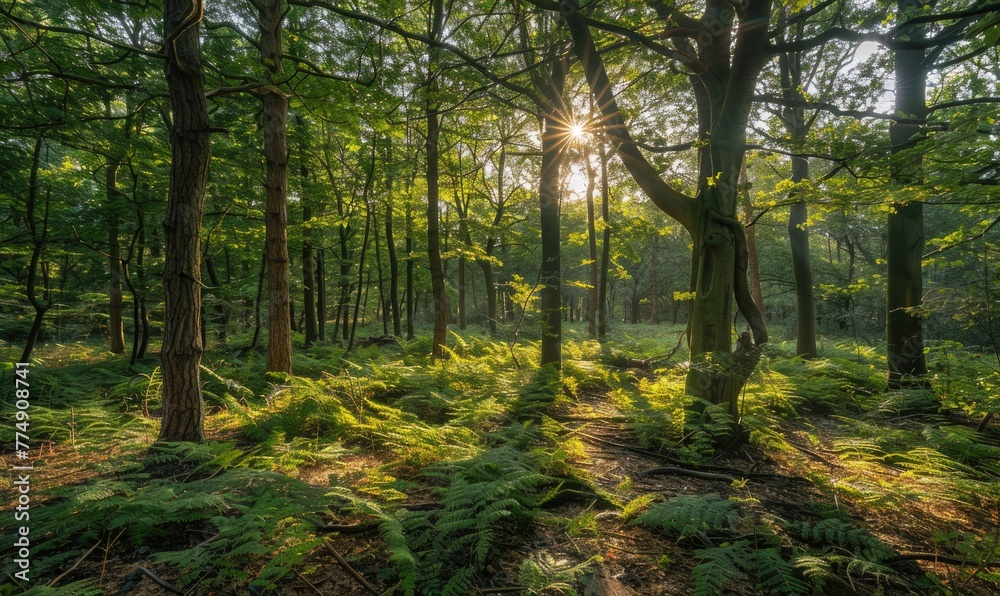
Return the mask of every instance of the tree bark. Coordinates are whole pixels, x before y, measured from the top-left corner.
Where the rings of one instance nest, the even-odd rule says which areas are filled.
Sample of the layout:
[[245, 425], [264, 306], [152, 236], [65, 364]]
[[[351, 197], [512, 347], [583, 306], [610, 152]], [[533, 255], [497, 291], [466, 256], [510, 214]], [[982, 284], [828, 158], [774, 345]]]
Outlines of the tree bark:
[[[768, 340], [764, 320], [747, 287], [747, 249], [745, 227], [735, 218], [739, 171], [743, 160], [749, 116], [758, 76], [767, 58], [768, 30], [760, 24], [770, 20], [771, 0], [749, 0], [741, 5], [740, 24], [734, 27], [735, 12], [726, 0], [707, 0], [702, 20], [688, 23], [704, 30], [698, 41], [697, 60], [686, 59], [692, 69], [691, 82], [698, 115], [699, 137], [699, 183], [696, 197], [688, 197], [665, 182], [632, 139], [616, 101], [613, 89], [584, 17], [568, 1], [563, 12], [595, 101], [602, 111], [604, 126], [624, 165], [638, 185], [657, 207], [686, 227], [693, 240], [692, 286], [695, 290], [689, 321], [689, 338], [693, 363], [687, 375], [686, 390], [689, 395], [728, 405], [731, 415], [737, 413], [739, 391], [759, 359], [761, 347]], [[743, 335], [737, 350], [732, 351], [731, 327], [733, 298], [753, 331]], [[669, 7], [661, 3], [656, 9], [670, 13]]]
[[560, 104], [566, 76], [566, 65], [564, 59], [553, 62], [548, 87], [545, 91], [551, 105], [546, 111], [543, 120], [541, 169], [539, 179], [540, 222], [541, 236], [541, 271], [540, 276], [541, 298], [541, 366], [552, 364], [557, 369], [561, 367], [561, 333], [562, 329], [561, 296], [560, 207], [559, 185], [561, 168], [564, 154], [563, 147], [569, 138], [565, 116], [554, 108]]
[[588, 288], [587, 309], [588, 333], [592, 339], [597, 337], [598, 289], [599, 266], [597, 250], [596, 217], [594, 199], [594, 195], [596, 188], [596, 173], [592, 163], [589, 149], [585, 145], [584, 154], [584, 159], [587, 176], [586, 193], [586, 203], [588, 235], [590, 287]]
[[601, 165], [601, 187], [603, 231], [597, 300], [598, 318], [598, 339], [602, 342], [607, 340], [609, 313], [607, 293], [608, 285], [608, 276], [610, 264], [610, 243], [611, 235], [610, 212], [610, 189], [607, 170], [608, 162], [608, 155], [604, 141], [602, 138], [599, 144], [599, 157]]
[[312, 209], [304, 203], [303, 208], [303, 235], [302, 258], [303, 294], [304, 323], [305, 333], [304, 344], [306, 348], [310, 346], [317, 340], [317, 312], [315, 300], [315, 271], [314, 252], [311, 238], [312, 234], [308, 228], [309, 222], [312, 218]]
[[120, 354], [125, 352], [123, 304], [122, 281], [121, 245], [119, 236], [120, 226], [120, 218], [118, 212], [121, 201], [121, 193], [117, 187], [117, 174], [121, 163], [115, 159], [109, 159], [105, 169], [106, 201], [108, 234], [109, 292], [109, 313], [108, 330], [109, 350], [115, 354]]
[[325, 329], [326, 319], [326, 302], [325, 279], [325, 258], [324, 249], [321, 248], [316, 251], [314, 284], [316, 289], [316, 308], [317, 330], [317, 338], [321, 341], [325, 341], [326, 337]]
[[[921, 316], [913, 311], [922, 304], [922, 257], [925, 245], [922, 202], [893, 203], [888, 220], [886, 334], [887, 340], [888, 383], [891, 388], [924, 387], [927, 368], [925, 359]], [[895, 113], [918, 119], [927, 116], [925, 50], [895, 50]], [[896, 186], [919, 184], [922, 178], [920, 158], [910, 151], [924, 135], [920, 125], [894, 122], [889, 126], [893, 157], [892, 168], [893, 181]], [[901, 21], [909, 16], [912, 9], [923, 5], [922, 0], [897, 0], [897, 19]], [[923, 25], [913, 25], [903, 32], [912, 40], [924, 38]]]
[[268, 347], [267, 372], [292, 373], [291, 333], [292, 329], [289, 284], [289, 262], [287, 236], [287, 144], [286, 140], [288, 101], [286, 94], [273, 84], [282, 71], [282, 38], [283, 0], [268, 0], [259, 4], [260, 40], [261, 57], [270, 85], [262, 91], [264, 142], [266, 169], [266, 209], [265, 216], [268, 269]]
[[399, 267], [393, 232], [393, 199], [391, 195], [386, 204], [385, 234], [389, 265], [389, 299], [393, 328], [393, 334], [397, 337], [402, 337], [402, 333], [399, 298]]
[[652, 239], [651, 272], [651, 323], [655, 325], [659, 325], [659, 309], [658, 296], [659, 292], [658, 273], [659, 232], [654, 230]]
[[406, 265], [406, 279], [405, 283], [406, 307], [406, 337], [408, 341], [412, 341], [415, 337], [415, 328], [414, 317], [415, 313], [414, 304], [414, 271], [413, 248], [412, 215], [410, 208], [408, 204], [406, 212], [406, 228], [405, 249], [407, 254]]
[[164, 31], [166, 59], [165, 75], [173, 111], [173, 125], [171, 131], [172, 158], [167, 213], [164, 222], [164, 326], [161, 356], [163, 381], [163, 409], [159, 441], [204, 442], [204, 410], [200, 379], [200, 363], [203, 350], [200, 324], [201, 302], [201, 228], [210, 157], [209, 119], [200, 54], [199, 25], [203, 9], [202, 0], [164, 0]]
[[359, 264], [357, 292], [346, 352], [347, 354], [353, 349], [355, 338], [355, 334], [360, 311], [362, 294], [365, 290], [364, 281], [364, 271], [365, 257], [368, 245], [369, 235], [371, 224], [372, 215], [370, 207], [366, 211], [366, 219]]
[[[427, 121], [426, 152], [427, 165], [426, 176], [428, 200], [427, 212], [428, 232], [428, 251], [434, 307], [432, 346], [432, 357], [443, 358], [445, 354], [444, 349], [447, 343], [447, 335], [449, 308], [441, 255], [439, 215], [439, 141], [440, 125], [437, 101], [434, 97], [437, 87], [435, 80], [439, 76], [437, 59], [438, 49], [432, 47], [428, 74], [426, 116]], [[443, 0], [433, 0], [432, 27], [430, 33], [431, 39], [438, 39], [443, 29], [444, 17], [444, 9]]]
[[[807, 207], [804, 202], [795, 202], [790, 209], [788, 229], [796, 294], [796, 320], [797, 354], [809, 358], [817, 358], [814, 291], [811, 270], [808, 230], [806, 226], [808, 218]], [[801, 68], [801, 53], [782, 54], [779, 65], [784, 96], [788, 99], [803, 99]], [[803, 109], [799, 107], [788, 107], [783, 110], [784, 123], [792, 138], [793, 146], [800, 149], [804, 143], [807, 132]], [[793, 156], [791, 181], [796, 184], [809, 178], [807, 158]], [[798, 38], [802, 35], [800, 26], [798, 32]]]
[[35, 313], [24, 349], [18, 362], [28, 363], [33, 349], [40, 335], [43, 319], [52, 302], [48, 287], [48, 278], [45, 267], [42, 267], [43, 295], [40, 301], [36, 291], [41, 258], [47, 239], [48, 226], [47, 225], [51, 191], [47, 189], [41, 229], [39, 232], [36, 220], [36, 208], [38, 192], [38, 174], [41, 158], [41, 151], [44, 141], [42, 137], [37, 136], [34, 147], [26, 203], [26, 219], [32, 241], [32, 252], [29, 264], [26, 288], [26, 296]]

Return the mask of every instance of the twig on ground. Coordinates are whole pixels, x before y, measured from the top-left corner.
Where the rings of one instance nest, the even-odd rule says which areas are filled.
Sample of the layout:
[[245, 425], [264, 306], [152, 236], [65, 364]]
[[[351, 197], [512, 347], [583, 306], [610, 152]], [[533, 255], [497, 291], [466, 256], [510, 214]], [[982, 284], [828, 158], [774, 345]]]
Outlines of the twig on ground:
[[78, 567], [101, 543], [101, 541], [99, 541], [88, 550], [68, 569], [47, 584], [48, 587], [53, 587], [66, 576], [68, 575]]
[[155, 574], [146, 568], [140, 566], [138, 569], [160, 587], [180, 596], [184, 596], [185, 592], [179, 589], [155, 575]]
[[328, 540], [324, 538], [324, 543], [328, 550], [334, 557], [341, 566], [346, 571], [366, 589], [373, 594], [379, 595], [381, 593], [347, 562], [347, 560], [335, 550], [333, 546]]
[[323, 596], [323, 594], [313, 583], [309, 581], [296, 570], [292, 569], [293, 573], [302, 581], [310, 587], [314, 592]]

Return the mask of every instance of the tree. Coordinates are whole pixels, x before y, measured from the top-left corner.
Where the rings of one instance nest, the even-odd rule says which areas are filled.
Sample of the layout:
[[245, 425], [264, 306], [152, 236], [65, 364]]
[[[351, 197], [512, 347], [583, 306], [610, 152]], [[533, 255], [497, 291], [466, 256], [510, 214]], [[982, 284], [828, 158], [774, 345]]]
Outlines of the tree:
[[[433, 298], [434, 311], [432, 346], [432, 355], [437, 358], [443, 357], [446, 346], [449, 308], [443, 266], [441, 257], [439, 195], [440, 191], [439, 172], [439, 147], [440, 125], [439, 103], [436, 97], [437, 79], [440, 75], [438, 60], [440, 49], [432, 45], [428, 50], [430, 54], [426, 87], [426, 174], [427, 194], [428, 252]], [[439, 39], [443, 30], [445, 17], [443, 0], [432, 0], [432, 10], [429, 37], [432, 41]]]
[[204, 407], [201, 390], [200, 363], [203, 350], [201, 327], [201, 227], [211, 151], [209, 118], [202, 71], [199, 32], [203, 9], [202, 0], [164, 0], [165, 73], [173, 115], [171, 135], [172, 155], [167, 213], [164, 223], [164, 318], [163, 345], [161, 353], [163, 381], [163, 411], [159, 441], [204, 441]]
[[266, 251], [268, 263], [268, 348], [267, 371], [292, 373], [290, 292], [289, 288], [289, 263], [287, 233], [287, 164], [288, 160], [286, 136], [288, 105], [288, 96], [276, 85], [283, 69], [282, 28], [284, 5], [283, 0], [268, 0], [259, 4], [260, 44], [261, 61], [264, 65], [268, 84], [260, 89], [263, 106], [264, 149], [267, 169], [265, 182], [266, 196], [265, 218], [266, 224]]
[[[746, 144], [746, 133], [756, 80], [768, 54], [768, 30], [760, 24], [769, 22], [771, 6], [770, 0], [751, 0], [741, 6], [738, 25], [734, 25], [736, 13], [728, 2], [709, 0], [699, 21], [663, 4], [656, 5], [666, 36], [672, 37], [676, 50], [649, 40], [647, 44], [690, 69], [689, 78], [698, 109], [699, 170], [696, 196], [689, 197], [665, 182], [644, 156], [630, 134], [617, 103], [614, 88], [590, 32], [590, 24], [574, 2], [566, 1], [556, 7], [564, 14], [589, 85], [603, 117], [602, 122], [625, 167], [650, 200], [687, 229], [693, 240], [691, 288], [695, 294], [689, 320], [689, 340], [693, 363], [687, 378], [686, 392], [717, 403], [728, 403], [731, 414], [736, 414], [738, 393], [760, 356], [761, 346], [768, 340], [764, 321], [747, 288], [747, 253], [745, 229], [736, 217], [738, 179]], [[753, 334], [745, 333], [733, 353], [730, 325], [733, 298], [749, 324]]]

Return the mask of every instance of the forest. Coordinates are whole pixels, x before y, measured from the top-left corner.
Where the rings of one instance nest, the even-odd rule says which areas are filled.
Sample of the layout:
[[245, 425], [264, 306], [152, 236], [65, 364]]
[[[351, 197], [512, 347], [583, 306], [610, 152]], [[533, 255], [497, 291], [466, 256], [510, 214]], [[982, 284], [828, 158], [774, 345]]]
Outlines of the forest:
[[0, 21], [0, 450], [3, 454], [0, 594], [358, 595], [991, 594], [1000, 592], [1000, 347], [1000, 3], [993, 0], [229, 0], [1, 0]]

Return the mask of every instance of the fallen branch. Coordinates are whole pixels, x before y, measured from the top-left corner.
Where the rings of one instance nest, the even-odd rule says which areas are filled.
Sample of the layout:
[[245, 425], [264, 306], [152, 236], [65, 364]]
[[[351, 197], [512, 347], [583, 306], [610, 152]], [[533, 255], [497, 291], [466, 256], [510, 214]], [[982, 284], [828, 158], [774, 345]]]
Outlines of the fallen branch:
[[314, 592], [323, 596], [323, 594], [313, 583], [309, 581], [297, 571], [294, 569], [292, 569], [293, 573], [302, 581], [308, 585]]
[[380, 595], [381, 593], [347, 562], [345, 558], [337, 552], [329, 541], [324, 538], [324, 543], [327, 548], [344, 570], [346, 571], [356, 580], [372, 594]]
[[180, 596], [184, 596], [185, 592], [179, 589], [167, 582], [161, 579], [148, 569], [140, 566], [138, 569], [160, 587]]
[[728, 475], [687, 469], [675, 467], [657, 467], [640, 472], [638, 475], [642, 477], [660, 475], [677, 475], [686, 476], [709, 480], [718, 480], [732, 482], [737, 478]]
[[88, 550], [68, 569], [47, 584], [48, 587], [53, 587], [66, 576], [76, 569], [102, 542], [99, 541]]
[[904, 553], [895, 557], [888, 561], [889, 564], [908, 561], [924, 561], [961, 566], [973, 566], [979, 568], [996, 568], [1000, 567], [1000, 562], [996, 561], [979, 562], [933, 553]]

